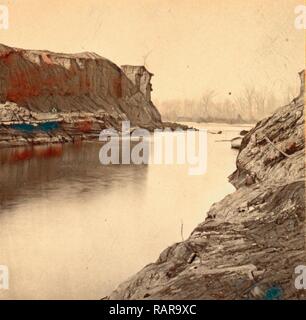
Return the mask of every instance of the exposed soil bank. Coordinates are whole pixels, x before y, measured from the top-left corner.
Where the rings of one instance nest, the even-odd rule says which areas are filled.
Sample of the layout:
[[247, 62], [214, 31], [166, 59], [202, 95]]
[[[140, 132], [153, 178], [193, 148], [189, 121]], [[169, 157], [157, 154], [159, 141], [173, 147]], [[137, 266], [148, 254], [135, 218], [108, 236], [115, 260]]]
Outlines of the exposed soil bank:
[[[106, 128], [121, 129], [121, 121], [130, 121], [132, 127], [141, 127], [150, 130], [167, 126], [161, 120], [161, 116], [151, 100], [151, 80], [152, 74], [142, 66], [123, 66], [122, 69], [110, 61], [94, 53], [65, 54], [46, 51], [27, 50], [10, 47], [0, 44], [0, 147], [6, 147], [33, 144], [73, 142], [75, 141], [97, 139], [100, 131]], [[58, 124], [51, 128], [47, 124], [48, 130], [40, 130], [39, 125], [50, 122]], [[33, 130], [21, 130], [15, 125], [34, 126]], [[179, 125], [169, 124], [170, 128], [175, 128]]]

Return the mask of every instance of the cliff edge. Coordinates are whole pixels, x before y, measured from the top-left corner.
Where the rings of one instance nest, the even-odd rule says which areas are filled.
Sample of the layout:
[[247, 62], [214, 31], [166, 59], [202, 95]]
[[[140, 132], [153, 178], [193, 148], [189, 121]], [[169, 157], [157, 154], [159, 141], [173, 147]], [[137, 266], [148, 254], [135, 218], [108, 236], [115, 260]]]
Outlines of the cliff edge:
[[[136, 126], [151, 129], [162, 126], [161, 117], [151, 100], [151, 81], [152, 74], [144, 67], [124, 66], [122, 69], [110, 61], [94, 53], [65, 54], [46, 51], [17, 49], [0, 44], [0, 145], [16, 145], [26, 143], [37, 143], [46, 141], [53, 142], [71, 141], [76, 136], [83, 138], [98, 134], [102, 129], [111, 127], [120, 128], [122, 120], [129, 120], [132, 126]], [[48, 132], [41, 127], [31, 130], [30, 126], [46, 122], [52, 122], [58, 124], [52, 127], [48, 126]]]
[[305, 148], [304, 125], [304, 71], [301, 75], [302, 84], [300, 95], [289, 104], [279, 109], [271, 116], [259, 122], [244, 138], [237, 159], [237, 170], [230, 176], [230, 180], [237, 190], [212, 206], [204, 222], [198, 225], [187, 240], [173, 245], [162, 252], [157, 261], [147, 266], [120, 286], [110, 295], [110, 299], [302, 299], [306, 297], [304, 291], [295, 289], [295, 268], [306, 263], [305, 242]]

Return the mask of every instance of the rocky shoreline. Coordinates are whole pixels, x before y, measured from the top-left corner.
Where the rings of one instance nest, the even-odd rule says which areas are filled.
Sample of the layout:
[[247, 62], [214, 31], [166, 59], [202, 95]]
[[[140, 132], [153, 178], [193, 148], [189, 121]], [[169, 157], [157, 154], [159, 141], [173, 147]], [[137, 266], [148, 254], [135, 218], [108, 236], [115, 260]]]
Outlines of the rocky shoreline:
[[149, 265], [121, 285], [110, 295], [109, 299], [306, 299], [305, 290], [297, 290], [294, 285], [295, 277], [295, 267], [306, 264], [305, 237], [305, 163], [304, 106], [304, 71], [301, 75], [302, 84], [300, 95], [289, 104], [277, 110], [272, 116], [261, 121], [248, 133], [244, 136], [236, 162], [237, 170], [228, 178], [237, 190], [211, 207], [204, 222], [198, 225], [187, 240], [177, 243], [163, 251], [156, 262]]
[[[20, 107], [10, 102], [0, 105], [0, 148], [15, 147], [33, 145], [67, 143], [77, 143], [81, 141], [98, 141], [100, 132], [105, 129], [113, 128], [120, 132], [121, 130], [121, 124], [123, 120], [127, 120], [126, 118], [116, 117], [102, 110], [95, 112], [77, 112], [57, 113], [55, 116], [50, 113], [39, 113], [33, 112], [25, 108]], [[152, 131], [155, 129], [162, 129], [167, 128], [174, 130], [178, 128], [187, 129], [187, 126], [166, 122], [161, 122], [153, 124], [142, 124], [133, 126], [131, 129], [135, 129], [139, 127]], [[40, 129], [40, 124], [56, 124], [45, 130]], [[25, 130], [21, 125], [30, 126], [30, 130]], [[12, 120], [12, 117], [17, 115], [17, 119]], [[20, 126], [20, 130], [17, 126]]]

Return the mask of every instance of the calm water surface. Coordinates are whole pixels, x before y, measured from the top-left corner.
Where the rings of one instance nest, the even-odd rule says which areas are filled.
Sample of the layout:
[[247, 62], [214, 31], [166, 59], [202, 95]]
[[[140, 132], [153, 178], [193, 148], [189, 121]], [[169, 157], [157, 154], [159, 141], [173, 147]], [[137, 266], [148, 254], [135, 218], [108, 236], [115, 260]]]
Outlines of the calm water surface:
[[173, 243], [181, 240], [181, 223], [185, 239], [199, 222], [204, 221], [207, 210], [213, 204], [235, 189], [227, 182], [227, 177], [235, 168], [236, 151], [231, 149], [229, 142], [215, 142], [218, 140], [234, 138], [240, 130], [249, 128], [217, 124], [193, 125], [224, 132], [220, 135], [208, 134], [208, 172], [201, 176], [188, 176], [188, 166], [182, 165], [129, 165], [101, 166], [98, 156], [100, 145], [96, 143], [84, 143], [80, 145], [58, 145], [27, 148], [1, 149], [0, 155], [0, 265], [8, 265], [10, 273], [10, 289], [6, 291], [0, 290], [0, 299], [99, 299], [106, 295], [120, 283], [149, 263], [155, 261], [162, 250]]

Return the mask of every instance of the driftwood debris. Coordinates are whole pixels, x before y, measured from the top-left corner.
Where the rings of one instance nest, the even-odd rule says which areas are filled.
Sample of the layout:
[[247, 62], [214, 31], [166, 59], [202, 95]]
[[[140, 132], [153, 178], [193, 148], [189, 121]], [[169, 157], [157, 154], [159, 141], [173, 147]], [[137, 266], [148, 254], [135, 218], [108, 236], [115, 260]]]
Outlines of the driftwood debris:
[[288, 158], [293, 158], [291, 157], [293, 156], [289, 155], [281, 150], [266, 136], [265, 135], [265, 140], [271, 145], [284, 156]]
[[215, 140], [215, 142], [231, 142], [232, 139], [223, 139], [221, 140]]

